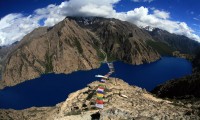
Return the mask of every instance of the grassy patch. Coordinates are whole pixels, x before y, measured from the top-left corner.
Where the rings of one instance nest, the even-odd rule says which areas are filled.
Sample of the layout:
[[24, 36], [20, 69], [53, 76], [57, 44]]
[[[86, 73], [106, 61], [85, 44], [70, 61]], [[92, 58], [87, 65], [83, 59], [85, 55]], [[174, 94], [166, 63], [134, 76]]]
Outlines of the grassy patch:
[[104, 54], [98, 49], [95, 51], [97, 51], [97, 55], [100, 61], [103, 61], [105, 58]]
[[82, 46], [81, 45], [77, 38], [74, 40], [74, 44], [77, 48], [79, 53], [82, 54], [83, 52]]
[[147, 43], [147, 44], [153, 48], [160, 54], [163, 56], [167, 55], [168, 57], [168, 55], [171, 56], [174, 50], [174, 49], [169, 46], [166, 44], [162, 42], [157, 42], [148, 40]]
[[48, 73], [53, 71], [52, 57], [54, 55], [49, 55], [49, 53], [46, 53], [45, 58], [45, 66], [46, 70], [45, 68], [45, 73]]
[[113, 62], [114, 61], [118, 59], [111, 54], [107, 54], [107, 61], [109, 62]]
[[104, 54], [100, 51], [100, 48], [98, 44], [96, 45], [92, 45], [93, 47], [96, 51], [99, 61], [103, 61], [105, 58]]

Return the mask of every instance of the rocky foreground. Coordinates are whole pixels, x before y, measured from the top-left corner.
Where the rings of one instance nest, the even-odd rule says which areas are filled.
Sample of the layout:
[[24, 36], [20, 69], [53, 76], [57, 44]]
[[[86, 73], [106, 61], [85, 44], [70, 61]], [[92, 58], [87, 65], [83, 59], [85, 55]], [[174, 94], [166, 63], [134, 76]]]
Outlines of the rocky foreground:
[[200, 119], [200, 113], [198, 109], [193, 107], [191, 104], [178, 104], [172, 101], [165, 100], [157, 98], [152, 95], [145, 90], [135, 86], [131, 86], [119, 79], [111, 78], [106, 84], [105, 96], [104, 100], [105, 102], [104, 109], [100, 110], [94, 107], [96, 98], [96, 89], [99, 83], [96, 81], [90, 84], [85, 88], [71, 94], [68, 97], [64, 102], [60, 103], [53, 107], [42, 107], [38, 108], [34, 107], [27, 109], [18, 111], [9, 109], [10, 110], [6, 110], [0, 109], [0, 119], [3, 120], [13, 120], [11, 119], [18, 120], [89, 120], [93, 119], [110, 120], [129, 119], [128, 120], [132, 119], [141, 120], [166, 120], [170, 119], [177, 120], [189, 120], [193, 119], [196, 120]]

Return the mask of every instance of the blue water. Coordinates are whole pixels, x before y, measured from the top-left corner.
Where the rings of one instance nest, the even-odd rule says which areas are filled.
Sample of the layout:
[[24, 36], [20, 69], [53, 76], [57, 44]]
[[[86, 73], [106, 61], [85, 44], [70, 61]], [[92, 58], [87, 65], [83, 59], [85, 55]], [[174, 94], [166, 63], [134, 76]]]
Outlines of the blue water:
[[[77, 90], [84, 88], [88, 84], [95, 80], [99, 80], [93, 76], [97, 74], [102, 74], [102, 75], [106, 74], [109, 70], [106, 64], [102, 64], [100, 68], [88, 71], [82, 71], [74, 72], [71, 74], [65, 75], [67, 74], [51, 74], [43, 75], [39, 78], [33, 80], [27, 81], [12, 87], [7, 87], [0, 91], [0, 108], [9, 109], [7, 108], [18, 109], [23, 109], [35, 106], [39, 107], [44, 106], [52, 106], [65, 100], [69, 94]], [[162, 59], [156, 62], [150, 64], [146, 64], [137, 66], [132, 65], [121, 62], [114, 62], [115, 70], [115, 74], [111, 75], [122, 79], [132, 85], [136, 85], [146, 89], [150, 91], [156, 86], [168, 80], [181, 77], [192, 73], [192, 66], [190, 62], [184, 59], [179, 58], [167, 57], [163, 57]]]

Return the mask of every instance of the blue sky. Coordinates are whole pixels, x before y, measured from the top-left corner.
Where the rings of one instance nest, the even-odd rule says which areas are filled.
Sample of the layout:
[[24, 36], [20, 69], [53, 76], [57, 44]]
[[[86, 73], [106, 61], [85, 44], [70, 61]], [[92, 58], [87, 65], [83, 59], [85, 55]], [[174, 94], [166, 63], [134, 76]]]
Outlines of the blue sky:
[[167, 11], [170, 12], [171, 20], [174, 20], [186, 22], [187, 24], [195, 30], [196, 30], [197, 34], [200, 35], [200, 1], [198, 0], [155, 0], [149, 3], [150, 2], [132, 2], [129, 0], [122, 0], [117, 4], [116, 9], [118, 11], [127, 11], [134, 8], [138, 7], [143, 6], [150, 8], [155, 8], [161, 10]]
[[30, 32], [35, 28], [42, 26], [51, 26], [59, 22], [65, 18], [65, 16], [71, 16], [75, 15], [84, 16], [100, 16], [110, 18], [116, 18], [122, 20], [128, 21], [141, 27], [149, 26], [156, 27], [163, 29], [176, 34], [185, 35], [190, 38], [195, 40], [200, 41], [200, 10], [199, 8], [200, 4], [199, 0], [70, 0], [66, 1], [60, 0], [1, 0], [0, 3], [0, 41], [0, 45], [7, 45], [17, 41], [21, 40], [23, 36]]
[[50, 4], [59, 4], [65, 0], [0, 0], [0, 16], [1, 18], [10, 13], [18, 13], [31, 14], [34, 10], [38, 8], [42, 8], [48, 6]]

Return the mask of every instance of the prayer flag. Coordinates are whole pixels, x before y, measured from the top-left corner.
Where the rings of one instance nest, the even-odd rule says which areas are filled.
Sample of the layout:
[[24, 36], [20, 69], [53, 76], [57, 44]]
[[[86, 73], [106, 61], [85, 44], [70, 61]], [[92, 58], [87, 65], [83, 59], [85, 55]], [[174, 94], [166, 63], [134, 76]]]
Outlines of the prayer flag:
[[104, 97], [104, 95], [100, 93], [97, 93], [97, 97]]
[[97, 91], [105, 92], [104, 91], [104, 89], [98, 88]]
[[96, 100], [96, 103], [99, 104], [103, 104], [103, 100]]
[[103, 104], [95, 104], [96, 107], [102, 109], [103, 109]]

